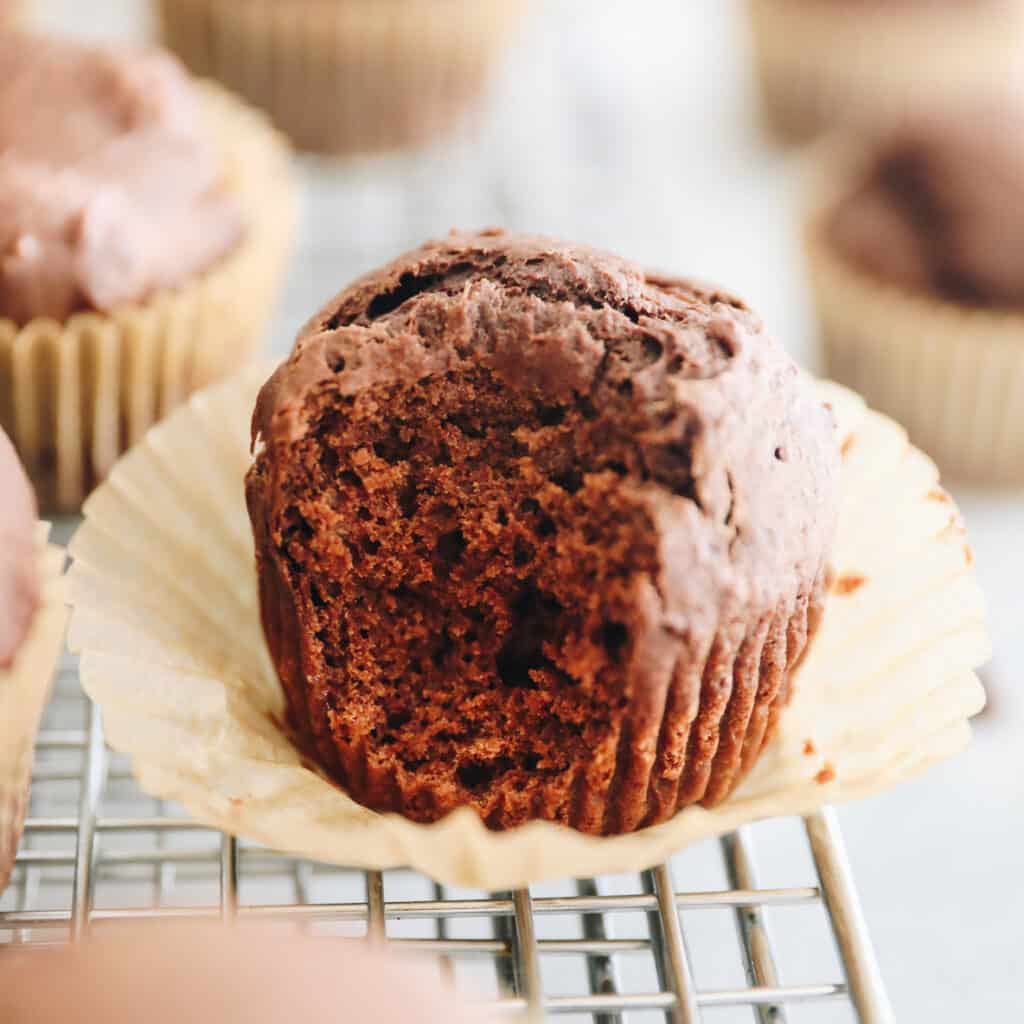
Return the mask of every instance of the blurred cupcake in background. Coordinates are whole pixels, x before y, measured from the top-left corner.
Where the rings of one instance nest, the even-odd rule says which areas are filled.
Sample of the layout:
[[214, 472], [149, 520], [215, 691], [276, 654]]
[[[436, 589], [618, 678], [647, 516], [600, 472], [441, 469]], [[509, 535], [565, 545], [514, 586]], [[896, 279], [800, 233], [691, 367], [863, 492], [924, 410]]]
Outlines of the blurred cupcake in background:
[[1024, 484], [1024, 109], [987, 108], [982, 112], [958, 109], [918, 121], [875, 141], [824, 145], [815, 156], [813, 194], [805, 234], [810, 269], [829, 375], [863, 393], [870, 403], [903, 422], [914, 441], [937, 459], [944, 473], [981, 482]]
[[[13, 869], [27, 809], [35, 738], [56, 662], [62, 647], [66, 613], [66, 595], [62, 551], [46, 544], [47, 527], [37, 521], [37, 506], [32, 490], [8, 437], [0, 429], [0, 893], [4, 890]], [[0, 1011], [0, 1020], [10, 1020]]]
[[408, 961], [377, 946], [355, 941], [241, 925], [161, 921], [160, 926], [112, 925], [86, 941], [30, 952], [14, 950], [0, 958], [0, 1019], [7, 1024], [52, 1024], [61, 1020], [83, 1024], [169, 1024], [286, 1024], [494, 1024], [495, 1018], [478, 1004], [461, 1002], [452, 986], [444, 982], [430, 965]]
[[11, 35], [0, 36], [0, 310], [0, 425], [11, 435], [45, 509], [74, 509], [125, 449], [190, 392], [234, 369], [252, 351], [269, 311], [288, 246], [295, 211], [287, 148], [261, 117], [216, 87], [194, 86], [176, 61], [164, 54]]
[[207, 0], [157, 0], [165, 41], [196, 74], [216, 78], [267, 111], [300, 148], [338, 154], [378, 151], [429, 142], [453, 130], [481, 95], [486, 80], [528, 0]]
[[1019, 86], [1024, 45], [1024, 4], [1019, 0], [749, 0], [755, 57], [765, 123], [775, 135], [794, 142], [835, 126], [889, 126], [915, 113], [941, 108], [951, 100], [998, 97]]

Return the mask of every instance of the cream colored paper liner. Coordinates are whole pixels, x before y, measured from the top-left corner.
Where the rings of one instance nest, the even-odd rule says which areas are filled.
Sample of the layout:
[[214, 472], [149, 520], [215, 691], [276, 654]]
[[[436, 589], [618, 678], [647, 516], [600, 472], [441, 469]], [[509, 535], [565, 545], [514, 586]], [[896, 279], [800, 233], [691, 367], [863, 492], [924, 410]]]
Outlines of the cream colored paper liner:
[[265, 650], [258, 612], [251, 536], [241, 484], [249, 463], [248, 426], [255, 395], [270, 368], [255, 369], [197, 396], [126, 457], [86, 504], [84, 524], [74, 540], [72, 648], [81, 652], [83, 685], [102, 708], [110, 744], [131, 755], [139, 784], [153, 795], [180, 801], [200, 821], [293, 853], [344, 864], [380, 868], [408, 865], [446, 883], [496, 890], [552, 877], [640, 869], [697, 840], [766, 816], [806, 813], [826, 803], [884, 790], [963, 748], [969, 738], [967, 720], [985, 700], [973, 670], [989, 652], [983, 608], [955, 507], [937, 484], [936, 469], [891, 421], [867, 410], [858, 397], [834, 385], [820, 385], [838, 415], [844, 447], [843, 501], [835, 563], [838, 586], [777, 735], [739, 791], [713, 811], [692, 806], [667, 823], [615, 839], [589, 837], [549, 823], [534, 823], [506, 833], [489, 833], [474, 813], [465, 809], [430, 827], [366, 810], [300, 762], [300, 757], [274, 722], [283, 715], [282, 694]]
[[48, 526], [40, 523], [37, 532], [42, 589], [41, 601], [26, 638], [9, 669], [0, 669], [0, 893], [7, 884], [21, 834], [28, 801], [35, 737], [54, 671], [63, 644], [67, 613], [67, 585], [63, 574], [64, 550], [47, 544]]
[[971, 309], [931, 296], [906, 291], [855, 267], [828, 241], [827, 220], [838, 200], [860, 179], [865, 150], [830, 141], [816, 148], [811, 158], [810, 200], [803, 234], [828, 375], [862, 393], [876, 407], [902, 422], [913, 441], [934, 456], [944, 474], [983, 483], [1024, 484], [1024, 312]]
[[280, 3], [270, 0], [158, 0], [165, 42], [197, 74], [216, 78], [270, 113], [276, 124], [302, 148], [335, 153], [354, 153], [429, 141], [451, 129], [479, 94], [497, 53], [527, 0], [345, 0]]
[[96, 482], [104, 477], [120, 454], [141, 438], [149, 427], [195, 390], [239, 369], [254, 349], [275, 300], [297, 211], [287, 148], [262, 117], [218, 87], [204, 83], [202, 95], [211, 133], [223, 151], [228, 185], [242, 207], [248, 231], [234, 251], [214, 267], [180, 289], [157, 296], [143, 305], [125, 307], [109, 315], [87, 313], [71, 317], [65, 324], [41, 317], [21, 327], [0, 318], [0, 425], [9, 433], [36, 488], [43, 509], [75, 511]]
[[755, 64], [766, 123], [783, 138], [805, 138], [820, 130], [843, 125], [885, 126], [916, 110], [938, 109], [976, 97], [1001, 97], [1020, 86], [1024, 39], [1024, 4], [1019, 0], [990, 0], [984, 3], [851, 5], [820, 0], [749, 0]]

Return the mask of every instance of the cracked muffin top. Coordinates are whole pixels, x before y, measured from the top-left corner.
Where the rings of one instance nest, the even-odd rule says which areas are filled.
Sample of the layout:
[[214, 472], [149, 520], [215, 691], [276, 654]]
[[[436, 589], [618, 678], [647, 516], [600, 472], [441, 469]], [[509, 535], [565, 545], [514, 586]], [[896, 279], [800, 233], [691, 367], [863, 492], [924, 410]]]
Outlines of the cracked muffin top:
[[592, 433], [619, 435], [616, 445], [602, 444], [593, 469], [613, 464], [656, 519], [671, 527], [672, 555], [661, 567], [661, 589], [681, 626], [708, 607], [709, 587], [732, 593], [741, 603], [771, 607], [796, 575], [812, 574], [832, 534], [837, 502], [838, 463], [831, 416], [790, 358], [742, 301], [710, 286], [651, 273], [610, 254], [545, 238], [492, 231], [435, 240], [353, 283], [304, 327], [290, 356], [264, 388], [253, 421], [254, 436], [268, 445], [296, 442], [311, 427], [316, 396], [329, 389], [343, 395], [447, 372], [467, 362], [479, 363], [510, 386], [581, 409]]

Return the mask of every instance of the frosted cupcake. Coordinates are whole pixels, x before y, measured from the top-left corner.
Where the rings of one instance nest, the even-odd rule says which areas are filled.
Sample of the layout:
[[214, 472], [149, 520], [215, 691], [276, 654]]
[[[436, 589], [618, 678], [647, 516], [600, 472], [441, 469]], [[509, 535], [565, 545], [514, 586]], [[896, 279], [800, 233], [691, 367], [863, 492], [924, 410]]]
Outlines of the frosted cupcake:
[[0, 892], [6, 886], [13, 866], [27, 806], [34, 740], [62, 639], [65, 616], [61, 553], [45, 545], [45, 529], [37, 522], [35, 497], [9, 440], [0, 429], [0, 624]]
[[872, 403], [902, 421], [915, 442], [925, 447], [949, 474], [978, 480], [1024, 483], [1024, 113], [993, 109], [925, 120], [876, 142], [823, 149], [819, 155], [806, 243], [829, 375], [863, 392]]
[[218, 90], [193, 85], [173, 59], [155, 52], [87, 46], [20, 35], [0, 36], [0, 249], [0, 422], [11, 434], [45, 507], [73, 509], [124, 449], [189, 392], [236, 367], [254, 347], [277, 283], [294, 215], [286, 149], [258, 117]]
[[526, 0], [209, 0], [157, 0], [166, 43], [198, 74], [216, 78], [270, 113], [277, 124], [303, 149], [339, 153], [370, 151], [428, 142], [452, 130], [477, 100]]
[[1020, 85], [1021, 58], [1024, 53], [1024, 7], [1019, 0], [750, 0], [755, 60], [766, 124], [782, 138], [801, 139], [838, 125], [888, 125], [921, 111], [940, 110], [950, 101], [1001, 96]]

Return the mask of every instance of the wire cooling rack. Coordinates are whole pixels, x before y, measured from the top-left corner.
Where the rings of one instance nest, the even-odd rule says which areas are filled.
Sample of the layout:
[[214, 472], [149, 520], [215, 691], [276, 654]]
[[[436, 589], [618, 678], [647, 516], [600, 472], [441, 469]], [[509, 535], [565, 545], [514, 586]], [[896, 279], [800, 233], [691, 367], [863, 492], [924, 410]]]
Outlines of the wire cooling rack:
[[[116, 921], [203, 917], [261, 919], [329, 935], [363, 935], [436, 958], [442, 973], [505, 1013], [609, 1024], [661, 1021], [689, 1024], [700, 1021], [861, 1021], [874, 1024], [892, 1019], [833, 812], [827, 810], [791, 825], [803, 849], [787, 857], [807, 868], [804, 883], [760, 888], [755, 860], [755, 832], [763, 826], [748, 827], [639, 875], [574, 880], [504, 893], [468, 892], [438, 885], [410, 871], [365, 872], [302, 860], [226, 836], [188, 820], [179, 809], [139, 793], [126, 760], [105, 748], [100, 712], [81, 693], [75, 661], [65, 657], [38, 741], [29, 817], [11, 885], [0, 899], [0, 944], [39, 946], [75, 941]], [[813, 970], [827, 973], [791, 981], [788, 975]], [[831, 967], [821, 967], [823, 951], [831, 956]]]

